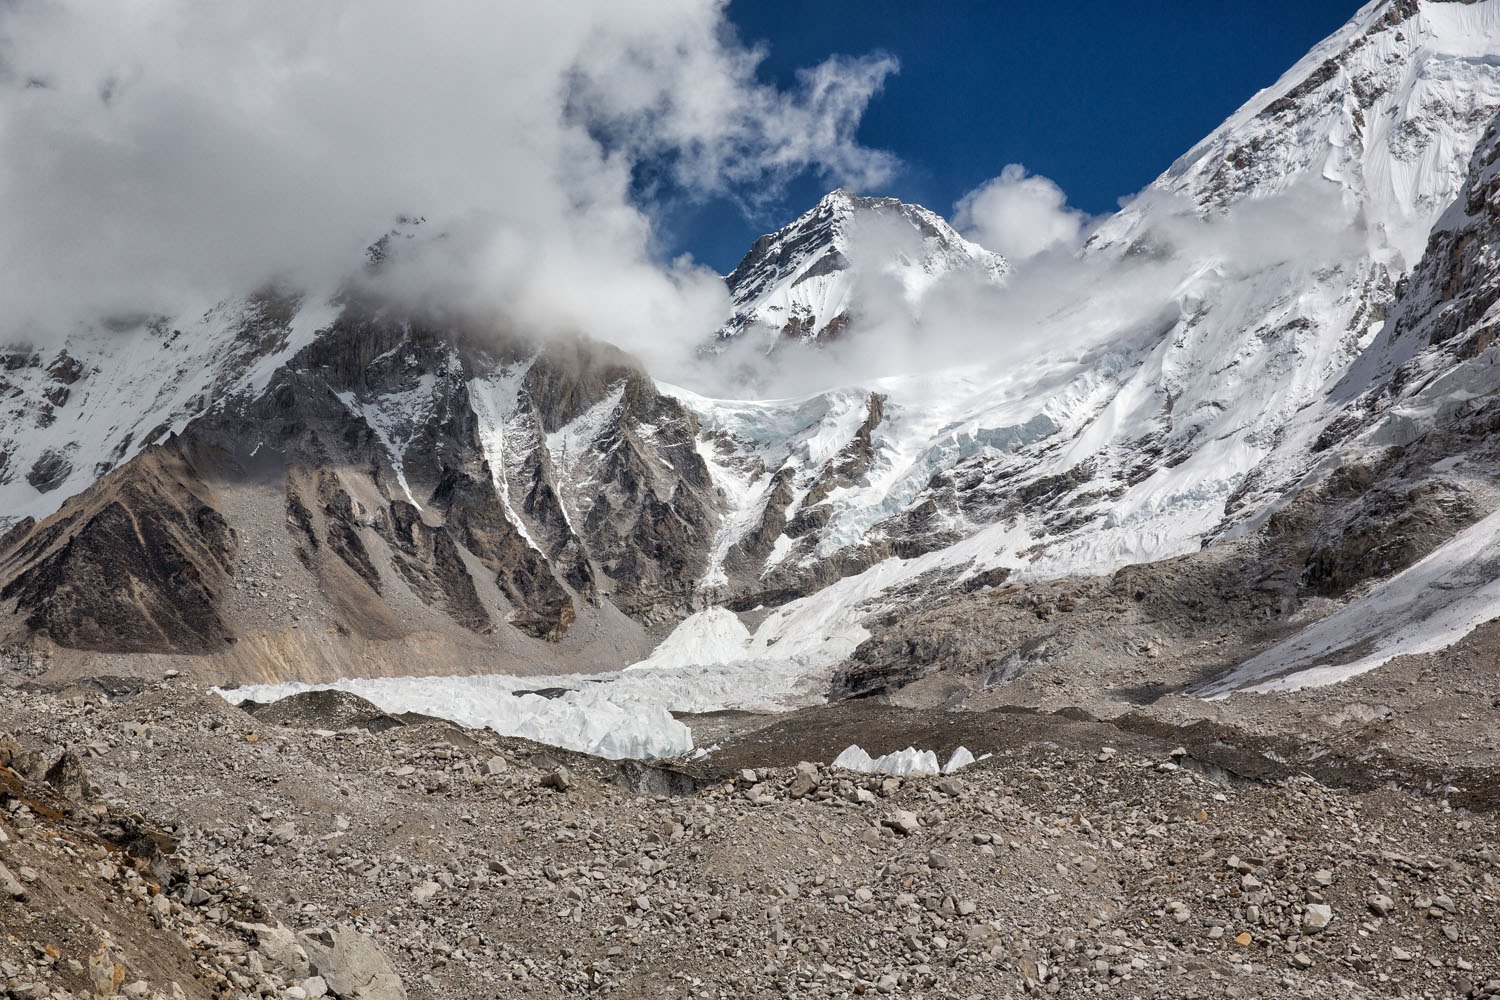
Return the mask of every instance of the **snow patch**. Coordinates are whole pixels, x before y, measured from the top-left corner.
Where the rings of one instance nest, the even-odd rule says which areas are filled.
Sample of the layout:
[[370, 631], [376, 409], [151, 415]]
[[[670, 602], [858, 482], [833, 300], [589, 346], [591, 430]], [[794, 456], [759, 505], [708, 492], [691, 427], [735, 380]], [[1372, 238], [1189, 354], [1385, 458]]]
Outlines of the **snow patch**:
[[508, 433], [516, 413], [523, 380], [530, 367], [529, 362], [510, 369], [503, 369], [491, 375], [471, 380], [468, 385], [470, 403], [477, 421], [477, 436], [505, 515], [530, 547], [540, 553], [541, 549], [533, 539], [525, 523], [512, 504], [507, 471], [511, 464], [508, 453]]
[[1334, 684], [1374, 669], [1398, 656], [1437, 652], [1455, 644], [1481, 625], [1500, 616], [1500, 514], [1499, 510], [1465, 530], [1408, 569], [1373, 589], [1370, 593], [1278, 645], [1259, 654], [1199, 691], [1200, 696], [1217, 699], [1242, 689], [1256, 692], [1289, 691]]
[[629, 671], [654, 670], [729, 663], [744, 658], [752, 635], [734, 613], [720, 607], [712, 607], [688, 617], [644, 660], [625, 669]]

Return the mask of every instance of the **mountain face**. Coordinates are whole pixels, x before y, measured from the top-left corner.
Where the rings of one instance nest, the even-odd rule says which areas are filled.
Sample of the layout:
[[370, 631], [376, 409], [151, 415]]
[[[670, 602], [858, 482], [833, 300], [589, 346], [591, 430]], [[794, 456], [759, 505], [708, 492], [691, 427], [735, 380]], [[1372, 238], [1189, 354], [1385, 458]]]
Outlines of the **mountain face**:
[[[220, 678], [317, 679], [360, 673], [568, 672], [636, 662], [680, 619], [717, 606], [742, 615], [751, 636], [719, 660], [776, 660], [848, 694], [921, 690], [955, 705], [1003, 689], [1046, 701], [1041, 683], [1080, 658], [1118, 664], [1121, 685], [1141, 685], [1136, 650], [1157, 649], [1151, 682], [1219, 693], [1247, 684], [1294, 684], [1333, 657], [1363, 663], [1461, 634], [1499, 575], [1472, 557], [1494, 507], [1491, 416], [1500, 91], [1500, 3], [1388, 0], [1372, 4], [1191, 151], [1092, 237], [1080, 256], [1106, 287], [1161, 289], [1150, 309], [1130, 311], [1105, 294], [1058, 311], [1042, 333], [1070, 346], [1027, 359], [882, 379], [785, 401], [722, 401], [656, 382], [628, 356], [591, 340], [539, 343], [451, 316], [410, 314], [376, 298], [267, 292], [182, 319], [127, 320], [79, 334], [51, 354], [18, 348], [3, 356], [6, 413], [0, 425], [0, 607], [8, 640], [68, 664], [164, 653], [201, 657]], [[1026, 281], [924, 208], [836, 191], [787, 227], [760, 239], [727, 279], [735, 309], [716, 344], [828, 343], [877, 308], [917, 315], [940, 283]], [[1473, 595], [1470, 614], [1444, 619], [1399, 595], [1417, 579]], [[1407, 647], [1372, 635], [1400, 607]], [[1352, 656], [1329, 630], [1367, 637], [1377, 652]]]
[[[62, 647], [100, 653], [187, 652], [238, 662], [237, 645], [250, 642], [249, 658], [304, 642], [425, 644], [429, 656], [458, 667], [497, 654], [548, 664], [605, 644], [625, 663], [647, 648], [645, 628], [683, 615], [704, 557], [717, 500], [696, 450], [697, 421], [620, 353], [598, 344], [507, 345], [492, 336], [476, 342], [459, 324], [427, 325], [374, 304], [347, 303], [297, 351], [258, 381], [231, 383], [231, 390], [39, 523], [28, 517], [12, 528], [1, 547], [3, 598], [26, 630]], [[279, 303], [280, 343], [291, 343], [300, 315], [325, 309], [289, 300]], [[329, 671], [348, 668], [333, 652]]]
[[165, 439], [222, 397], [255, 390], [337, 313], [331, 306], [288, 309], [289, 297], [269, 290], [175, 317], [119, 317], [73, 334], [61, 348], [44, 351], [20, 344], [0, 352], [0, 511], [0, 531], [24, 517], [42, 517], [147, 446]]
[[759, 238], [726, 280], [735, 312], [718, 334], [720, 342], [748, 336], [766, 339], [771, 350], [779, 341], [826, 342], [846, 332], [860, 309], [873, 303], [876, 286], [888, 287], [894, 302], [916, 314], [926, 293], [939, 281], [965, 279], [997, 283], [1009, 270], [1006, 260], [961, 237], [944, 219], [926, 209], [889, 198], [866, 198], [839, 188], [825, 197], [810, 211], [782, 229]]
[[[1247, 685], [1271, 690], [1337, 681], [1407, 654], [1438, 656], [1489, 617], [1497, 572], [1482, 553], [1491, 535], [1494, 467], [1490, 336], [1492, 212], [1500, 23], [1495, 4], [1385, 3], [1371, 6], [1174, 166], [1139, 201], [1100, 227], [1085, 253], [1115, 263], [1143, 257], [1177, 262], [1179, 314], [1094, 367], [1101, 409], [1043, 440], [1058, 458], [1036, 453], [1044, 477], [1067, 468], [1072, 524], [1053, 522], [1014, 567], [1015, 592], [990, 599], [941, 595], [861, 645], [841, 669], [835, 685], [848, 694], [945, 680], [976, 696], [1055, 680], [1063, 664], [1091, 660], [1140, 682], [1129, 661], [1149, 650], [1151, 683], [1219, 696]], [[1199, 254], [1182, 215], [1211, 227], [1274, 223], [1284, 245], [1240, 261]], [[1265, 211], [1287, 196], [1299, 215], [1349, 220], [1310, 256], [1294, 252], [1299, 227]]]

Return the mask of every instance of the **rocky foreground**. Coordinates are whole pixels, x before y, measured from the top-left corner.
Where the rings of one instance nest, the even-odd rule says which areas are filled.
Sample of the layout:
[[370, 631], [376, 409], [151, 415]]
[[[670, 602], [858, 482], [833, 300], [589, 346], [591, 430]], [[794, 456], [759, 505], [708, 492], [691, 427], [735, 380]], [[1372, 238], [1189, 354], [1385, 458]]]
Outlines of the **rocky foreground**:
[[[581, 757], [431, 720], [391, 718], [347, 695], [305, 695], [248, 714], [180, 678], [138, 687], [8, 691], [1, 700], [0, 833], [0, 984], [10, 997], [497, 997], [501, 996], [718, 997], [828, 996], [1433, 997], [1500, 995], [1500, 832], [1493, 814], [1456, 807], [1443, 790], [1337, 790], [1291, 773], [1245, 780], [1173, 742], [1070, 716], [945, 713], [941, 739], [1010, 733], [970, 748], [993, 755], [949, 778], [891, 778], [836, 771], [816, 762], [790, 767], [746, 767], [769, 739], [785, 758], [817, 717], [806, 715], [780, 736], [726, 737], [722, 750], [695, 764], [660, 768]], [[829, 724], [865, 726], [898, 710], [833, 708]]]

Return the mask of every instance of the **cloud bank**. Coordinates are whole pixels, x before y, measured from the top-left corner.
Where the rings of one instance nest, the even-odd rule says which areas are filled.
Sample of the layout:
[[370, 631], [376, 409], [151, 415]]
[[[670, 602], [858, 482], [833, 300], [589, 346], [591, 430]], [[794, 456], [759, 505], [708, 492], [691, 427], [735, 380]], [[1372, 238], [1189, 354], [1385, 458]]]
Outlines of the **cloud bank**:
[[1066, 195], [1056, 183], [1045, 177], [1029, 174], [1022, 164], [1009, 164], [999, 175], [967, 194], [957, 203], [954, 224], [967, 237], [1015, 262], [1021, 262], [1053, 248], [1074, 249], [1079, 243], [1089, 220], [1085, 213], [1068, 207]]
[[888, 177], [894, 162], [853, 139], [863, 109], [897, 66], [888, 57], [836, 58], [804, 71], [790, 91], [765, 85], [755, 78], [763, 53], [739, 43], [725, 20], [725, 0], [580, 0], [551, 4], [454, 0], [263, 0], [242, 4], [197, 0], [13, 0], [0, 6], [0, 286], [6, 314], [0, 340], [59, 338], [79, 321], [117, 314], [167, 312], [214, 301], [276, 278], [314, 289], [336, 284], [362, 261], [362, 250], [404, 213], [425, 217], [425, 231], [444, 235], [436, 271], [504, 322], [533, 333], [586, 331], [652, 358], [721, 322], [725, 303], [718, 278], [689, 261], [663, 261], [654, 236], [643, 172], [689, 197], [752, 197], [809, 170], [836, 182], [869, 188]]
[[655, 373], [713, 393], [790, 394], [847, 382], [979, 361], [1023, 363], [1041, 351], [1077, 350], [1158, 328], [1221, 276], [1339, 259], [1357, 226], [1321, 188], [1298, 189], [1211, 220], [1148, 191], [1106, 226], [1118, 251], [1078, 248], [1089, 224], [1053, 182], [1014, 164], [958, 202], [955, 221], [971, 238], [1009, 257], [1015, 269], [1000, 288], [969, 275], [935, 281], [917, 303], [883, 265], [895, 255], [918, 256], [911, 233], [871, 225], [850, 255], [862, 271], [854, 328], [826, 351], [781, 350], [767, 360], [763, 344], [738, 344], [730, 358], [690, 361], [728, 313], [720, 277], [689, 260], [664, 259], [651, 216], [657, 198], [729, 196], [753, 205], [806, 171], [865, 192], [880, 190], [897, 164], [855, 140], [860, 117], [897, 65], [886, 56], [831, 57], [782, 90], [757, 80], [763, 53], [736, 40], [721, 0], [582, 0], [540, 5], [501, 0], [266, 0], [237, 4], [212, 0], [0, 0], [0, 342], [48, 343], [101, 316], [187, 313], [276, 279], [316, 290], [335, 288], [363, 263], [363, 250], [402, 214], [425, 217], [391, 282], [527, 335], [583, 333], [630, 349]]
[[1031, 241], [1032, 252], [1011, 260], [1013, 269], [998, 285], [970, 272], [935, 279], [916, 302], [887, 265], [898, 256], [915, 257], [916, 230], [886, 223], [851, 228], [854, 240], [846, 255], [856, 273], [855, 310], [849, 329], [833, 342], [815, 347], [758, 336], [744, 336], [722, 355], [702, 361], [690, 382], [708, 391], [737, 396], [800, 396], [834, 386], [974, 365], [989, 366], [997, 378], [1046, 358], [1053, 371], [1091, 355], [1148, 349], [1176, 324], [1187, 323], [1215, 302], [1233, 312], [1247, 296], [1274, 295], [1331, 268], [1366, 257], [1375, 238], [1356, 208], [1344, 202], [1338, 189], [1317, 178], [1304, 180], [1273, 196], [1239, 202], [1226, 211], [1206, 214], [1185, 198], [1152, 187], [1126, 201], [1120, 213], [1087, 230], [1055, 184], [1016, 167], [963, 199], [971, 205], [999, 189], [1021, 199], [1016, 218], [1055, 225], [1029, 228], [1027, 233], [1051, 232], [1059, 238]]

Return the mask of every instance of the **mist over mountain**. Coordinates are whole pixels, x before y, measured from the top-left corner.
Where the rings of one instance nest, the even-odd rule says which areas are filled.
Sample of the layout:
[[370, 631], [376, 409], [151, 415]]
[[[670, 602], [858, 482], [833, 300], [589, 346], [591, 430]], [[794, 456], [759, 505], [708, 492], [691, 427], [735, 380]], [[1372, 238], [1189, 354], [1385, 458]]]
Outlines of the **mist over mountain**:
[[331, 291], [360, 269], [363, 250], [405, 216], [419, 217], [458, 248], [435, 260], [447, 301], [488, 310], [491, 321], [536, 333], [609, 331], [609, 338], [640, 351], [717, 326], [724, 299], [717, 279], [700, 266], [659, 259], [649, 209], [633, 198], [633, 176], [647, 162], [688, 196], [774, 186], [789, 175], [813, 169], [835, 182], [874, 185], [890, 171], [890, 156], [859, 147], [852, 135], [862, 110], [896, 66], [886, 58], [833, 58], [808, 70], [795, 90], [776, 90], [755, 80], [758, 53], [734, 42], [718, 2], [597, 3], [524, 11], [449, 0], [417, 9], [401, 3], [306, 5], [275, 0], [227, 13], [184, 2], [138, 8], [33, 0], [0, 10], [0, 125], [7, 138], [0, 163], [0, 249], [11, 263], [2, 281], [8, 341], [57, 344], [83, 323], [197, 311], [273, 281], [312, 291]]

